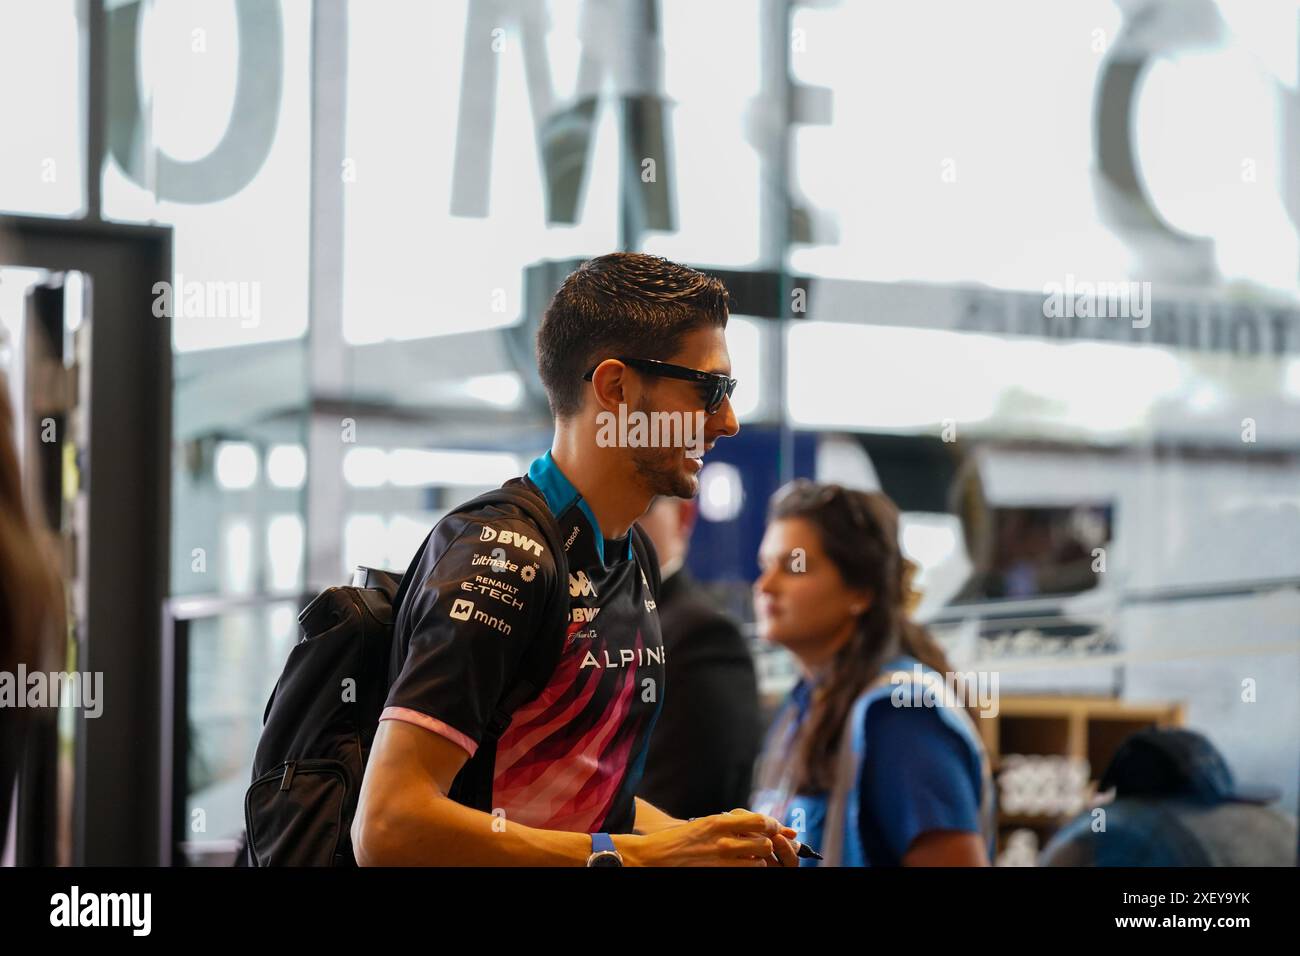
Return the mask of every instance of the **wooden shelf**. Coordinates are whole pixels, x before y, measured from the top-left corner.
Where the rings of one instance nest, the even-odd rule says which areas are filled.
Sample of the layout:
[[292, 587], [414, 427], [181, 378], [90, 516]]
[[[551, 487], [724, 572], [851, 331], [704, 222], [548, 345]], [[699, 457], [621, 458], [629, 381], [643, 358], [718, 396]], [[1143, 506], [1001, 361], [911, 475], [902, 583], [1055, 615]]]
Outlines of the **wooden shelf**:
[[[1173, 701], [1149, 701], [1129, 702], [1101, 696], [1002, 695], [997, 716], [982, 717], [977, 721], [995, 776], [1003, 756], [1011, 754], [1048, 755], [1085, 759], [1088, 763], [1092, 791], [1123, 740], [1135, 732], [1152, 726], [1171, 727], [1182, 726], [1185, 721], [1185, 703]], [[1058, 827], [1072, 817], [1066, 816], [998, 813], [998, 850], [1002, 848], [1004, 832], [1016, 828], [1032, 829], [1039, 833], [1041, 847]]]

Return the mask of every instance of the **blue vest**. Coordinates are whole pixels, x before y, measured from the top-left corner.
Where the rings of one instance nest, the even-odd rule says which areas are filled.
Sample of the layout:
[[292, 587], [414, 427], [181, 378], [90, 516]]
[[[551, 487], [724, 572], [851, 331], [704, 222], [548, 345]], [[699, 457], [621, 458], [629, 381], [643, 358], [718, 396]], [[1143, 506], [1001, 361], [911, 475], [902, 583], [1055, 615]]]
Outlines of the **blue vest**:
[[[794, 762], [793, 744], [799, 728], [798, 706], [792, 695], [781, 708], [769, 730], [760, 761], [755, 795], [751, 804], [754, 811], [780, 817], [783, 824], [806, 833], [819, 831], [820, 846], [813, 844], [825, 860], [801, 860], [799, 865], [846, 866], [871, 866], [861, 838], [859, 784], [866, 751], [868, 713], [872, 704], [895, 694], [912, 694], [918, 671], [923, 683], [938, 681], [937, 691], [943, 690], [942, 676], [905, 654], [882, 666], [881, 675], [858, 696], [847, 713], [835, 778], [831, 791], [816, 795], [791, 793], [790, 775]], [[993, 786], [986, 751], [965, 708], [938, 703], [934, 709], [971, 749], [981, 768], [980, 818], [982, 831], [992, 856], [995, 833]]]

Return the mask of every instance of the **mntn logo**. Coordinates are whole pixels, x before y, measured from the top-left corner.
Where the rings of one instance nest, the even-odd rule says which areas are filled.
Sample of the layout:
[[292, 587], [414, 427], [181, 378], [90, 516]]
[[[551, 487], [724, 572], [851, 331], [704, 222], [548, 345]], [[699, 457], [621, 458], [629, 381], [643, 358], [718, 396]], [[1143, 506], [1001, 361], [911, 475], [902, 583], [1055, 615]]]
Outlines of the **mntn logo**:
[[467, 621], [472, 618], [475, 622], [494, 628], [504, 635], [509, 635], [513, 628], [508, 622], [497, 616], [487, 614], [480, 610], [476, 610], [473, 602], [465, 599], [455, 599], [449, 613], [450, 617], [458, 620]]

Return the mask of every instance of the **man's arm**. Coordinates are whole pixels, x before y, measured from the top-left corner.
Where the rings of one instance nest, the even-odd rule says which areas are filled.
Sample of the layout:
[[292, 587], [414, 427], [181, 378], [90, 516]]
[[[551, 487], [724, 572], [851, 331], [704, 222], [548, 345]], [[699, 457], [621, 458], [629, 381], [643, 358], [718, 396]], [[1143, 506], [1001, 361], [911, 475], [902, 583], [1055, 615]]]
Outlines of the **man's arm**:
[[[446, 738], [401, 720], [381, 721], [365, 773], [352, 828], [353, 849], [359, 865], [517, 865], [532, 866], [583, 865], [591, 852], [590, 835], [535, 829], [460, 805], [446, 796], [457, 773], [468, 759], [467, 752]], [[616, 837], [616, 847], [626, 855], [634, 849], [619, 844], [625, 837]]]
[[686, 822], [671, 816], [638, 796], [635, 800], [635, 831], [640, 834], [648, 834], [658, 832], [664, 829], [680, 825]]
[[[532, 828], [460, 805], [445, 795], [469, 755], [450, 740], [404, 721], [382, 720], [368, 762], [351, 831], [355, 856], [360, 865], [581, 866], [592, 851], [590, 834]], [[783, 834], [794, 834], [769, 817], [743, 812], [706, 817], [689, 823], [677, 821], [651, 835], [617, 834], [611, 837], [627, 866], [692, 865], [717, 866], [763, 866]], [[643, 804], [638, 800], [637, 819], [641, 820]], [[657, 810], [662, 819], [673, 820]]]
[[[638, 834], [654, 834], [680, 826], [686, 825], [691, 821], [684, 821], [673, 817], [638, 796], [635, 800], [636, 808], [635, 827]], [[797, 844], [793, 838], [797, 832], [789, 828], [784, 828], [778, 833], [769, 833], [774, 858], [767, 861], [768, 865], [798, 867]], [[741, 814], [753, 817], [752, 812], [741, 807], [721, 815]]]

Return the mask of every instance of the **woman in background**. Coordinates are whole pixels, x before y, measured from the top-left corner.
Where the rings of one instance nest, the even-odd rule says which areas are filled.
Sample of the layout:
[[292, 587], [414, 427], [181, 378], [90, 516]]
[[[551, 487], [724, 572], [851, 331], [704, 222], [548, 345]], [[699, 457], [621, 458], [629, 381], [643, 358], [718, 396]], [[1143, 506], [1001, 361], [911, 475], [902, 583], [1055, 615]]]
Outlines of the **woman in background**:
[[[7, 378], [0, 370], [0, 671], [14, 676], [20, 663], [32, 671], [45, 669], [63, 619], [62, 594], [47, 545], [32, 519], [25, 501]], [[22, 757], [28, 709], [0, 706], [0, 861], [12, 853], [12, 847], [6, 847], [16, 777]]]
[[825, 865], [988, 865], [992, 834], [992, 789], [984, 750], [970, 714], [938, 693], [938, 706], [895, 706], [893, 701], [922, 701], [919, 687], [912, 691], [913, 678], [939, 682], [952, 669], [933, 638], [907, 616], [914, 597], [908, 583], [914, 567], [900, 554], [897, 509], [887, 497], [798, 479], [776, 493], [759, 556], [761, 574], [753, 588], [760, 635], [794, 653], [803, 675], [775, 717], [759, 761], [753, 810], [774, 816], [800, 832], [798, 839], [823, 853]]

